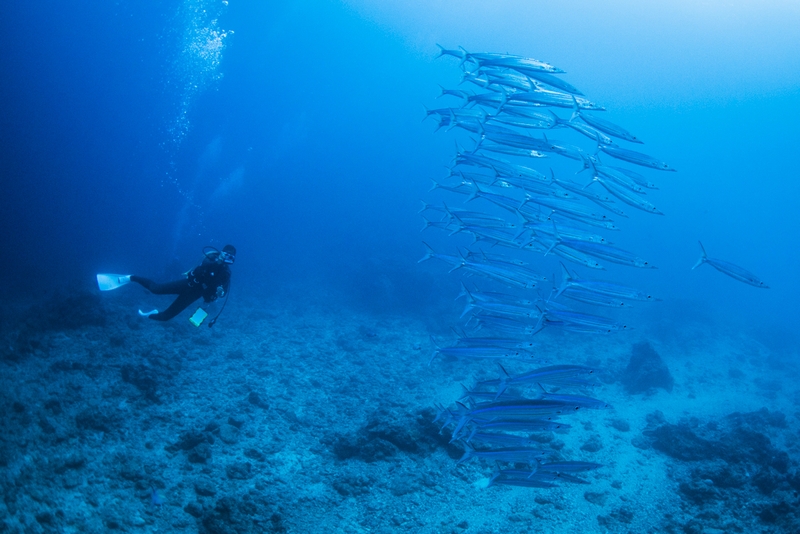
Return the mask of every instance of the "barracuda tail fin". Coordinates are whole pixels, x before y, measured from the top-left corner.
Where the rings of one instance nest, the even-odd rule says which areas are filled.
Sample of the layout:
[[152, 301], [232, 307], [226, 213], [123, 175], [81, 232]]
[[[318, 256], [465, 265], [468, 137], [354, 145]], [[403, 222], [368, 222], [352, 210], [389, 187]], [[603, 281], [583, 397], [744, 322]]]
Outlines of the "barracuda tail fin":
[[458, 122], [454, 112], [451, 108], [449, 114], [449, 124], [445, 130], [447, 132], [448, 132], [457, 126], [458, 126]]
[[435, 252], [427, 243], [423, 242], [425, 246], [427, 251], [425, 255], [419, 260], [418, 259], [418, 263], [428, 260], [434, 257], [435, 253]]
[[702, 255], [700, 259], [697, 262], [692, 268], [692, 270], [693, 270], [707, 261], [707, 255], [705, 250], [701, 242], [699, 240], [698, 243], [701, 249]]
[[[545, 313], [543, 310], [539, 309], [539, 310], [541, 314], [533, 330], [531, 335], [534, 335], [543, 329], [545, 325], [544, 321], [545, 319]], [[538, 310], [538, 305], [537, 308]]]
[[471, 421], [471, 417], [469, 415], [470, 409], [462, 403], [458, 401], [456, 401], [457, 414], [460, 418], [453, 432], [450, 442], [451, 443], [458, 440], [461, 431], [464, 426]]
[[560, 243], [561, 239], [556, 226], [555, 220], [551, 220], [553, 226], [554, 232], [554, 241], [552, 245], [551, 245], [545, 253], [545, 257], [547, 255]]
[[428, 107], [423, 104], [423, 108], [425, 112], [425, 116], [423, 118], [421, 122], [424, 122], [428, 117], [434, 113], [434, 112], [429, 109]]
[[565, 122], [559, 117], [551, 110], [546, 110], [549, 112], [553, 119], [553, 124], [547, 129], [552, 129]]
[[552, 299], [558, 298], [567, 288], [572, 278], [569, 272], [563, 263], [564, 262], [560, 262], [562, 270], [562, 280], [560, 285], [557, 289], [556, 295]]
[[456, 264], [449, 272], [448, 270], [448, 274], [465, 266], [467, 260], [461, 252], [459, 249], [459, 255], [461, 259], [461, 261]]
[[461, 290], [454, 300], [457, 300], [463, 296], [465, 296], [469, 295], [469, 292], [466, 287], [462, 280], [460, 283], [461, 285]]
[[477, 307], [476, 300], [466, 287], [462, 284], [462, 289], [464, 293], [467, 297], [467, 303], [464, 310], [459, 318], [463, 318], [469, 312]]
[[429, 361], [429, 366], [435, 358], [438, 353], [439, 355], [440, 349], [439, 351], [440, 348], [438, 344], [436, 343], [435, 339], [431, 334], [430, 339], [435, 348], [435, 349], [432, 353], [431, 358]]
[[442, 426], [442, 429], [446, 427], [450, 423], [452, 419], [452, 413], [444, 406], [440, 404], [434, 404], [434, 407], [437, 411], [437, 417], [431, 422], [435, 423], [443, 419], [445, 421]]
[[467, 461], [473, 457], [475, 450], [471, 445], [465, 442], [464, 444], [465, 452], [463, 456], [456, 463], [457, 466]]
[[516, 212], [519, 228], [519, 232], [515, 235], [514, 240], [516, 240], [523, 236], [527, 230], [526, 225], [529, 221], [517, 208]]
[[498, 366], [501, 372], [501, 375], [499, 379], [498, 390], [495, 397], [495, 401], [505, 392], [508, 386], [507, 381], [510, 376], [501, 364], [498, 361]]
[[474, 189], [472, 193], [467, 199], [464, 203], [467, 203], [479, 197], [482, 192], [479, 186], [477, 181], [473, 180], [472, 183]]
[[574, 95], [572, 96], [573, 106], [573, 112], [571, 117], [570, 120], [571, 121], [579, 117], [580, 117], [580, 109], [576, 99]]

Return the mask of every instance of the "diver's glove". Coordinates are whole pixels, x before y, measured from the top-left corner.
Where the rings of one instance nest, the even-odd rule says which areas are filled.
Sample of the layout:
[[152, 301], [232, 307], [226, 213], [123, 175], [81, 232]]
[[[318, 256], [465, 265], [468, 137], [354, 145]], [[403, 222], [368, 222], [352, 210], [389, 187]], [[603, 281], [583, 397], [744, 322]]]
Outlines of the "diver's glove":
[[222, 298], [225, 294], [225, 292], [222, 286], [218, 286], [216, 290], [216, 298]]

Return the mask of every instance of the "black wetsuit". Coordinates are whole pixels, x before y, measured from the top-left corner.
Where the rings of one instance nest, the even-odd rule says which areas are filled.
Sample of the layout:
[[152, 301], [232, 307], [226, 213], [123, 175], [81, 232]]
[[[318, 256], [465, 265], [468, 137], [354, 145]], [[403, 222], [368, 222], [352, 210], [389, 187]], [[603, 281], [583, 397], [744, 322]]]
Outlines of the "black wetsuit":
[[166, 321], [170, 320], [197, 300], [202, 297], [207, 304], [219, 298], [218, 290], [221, 286], [224, 295], [228, 293], [230, 284], [231, 272], [227, 264], [218, 262], [215, 254], [211, 254], [198, 266], [188, 273], [185, 278], [163, 284], [159, 284], [140, 276], [132, 275], [130, 280], [140, 284], [154, 294], [174, 294], [179, 296], [165, 311], [149, 315], [150, 320]]

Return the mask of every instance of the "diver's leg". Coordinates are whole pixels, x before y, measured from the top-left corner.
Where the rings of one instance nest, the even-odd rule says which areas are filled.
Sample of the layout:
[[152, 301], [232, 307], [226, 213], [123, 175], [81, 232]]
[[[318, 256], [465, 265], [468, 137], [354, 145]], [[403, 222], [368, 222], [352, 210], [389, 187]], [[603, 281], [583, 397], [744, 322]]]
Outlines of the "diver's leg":
[[202, 287], [191, 287], [185, 286], [183, 291], [179, 293], [178, 298], [164, 311], [149, 316], [150, 319], [160, 321], [167, 321], [173, 318], [202, 296]]
[[138, 283], [154, 294], [180, 294], [188, 288], [188, 279], [183, 279], [177, 280], [161, 284], [156, 283], [151, 280], [135, 275], [131, 275], [131, 281]]

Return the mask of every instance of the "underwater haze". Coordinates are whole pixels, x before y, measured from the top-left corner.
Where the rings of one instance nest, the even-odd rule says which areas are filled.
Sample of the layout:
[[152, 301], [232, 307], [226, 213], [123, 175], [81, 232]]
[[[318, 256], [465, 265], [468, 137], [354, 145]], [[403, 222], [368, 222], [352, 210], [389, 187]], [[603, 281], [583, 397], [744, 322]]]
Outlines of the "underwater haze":
[[[800, 532], [799, 418], [800, 176], [795, 158], [800, 141], [800, 5], [794, 2], [589, 2], [333, 0], [246, 3], [235, 0], [10, 3], [3, 18], [0, 220], [6, 256], [0, 317], [0, 532], [521, 532]], [[140, 280], [192, 282], [193, 269], [229, 243], [237, 249], [230, 284], [167, 321], [154, 320], [174, 301]], [[97, 274], [138, 275], [130, 285], [101, 292]], [[188, 320], [200, 305], [212, 318], [196, 327]]]

